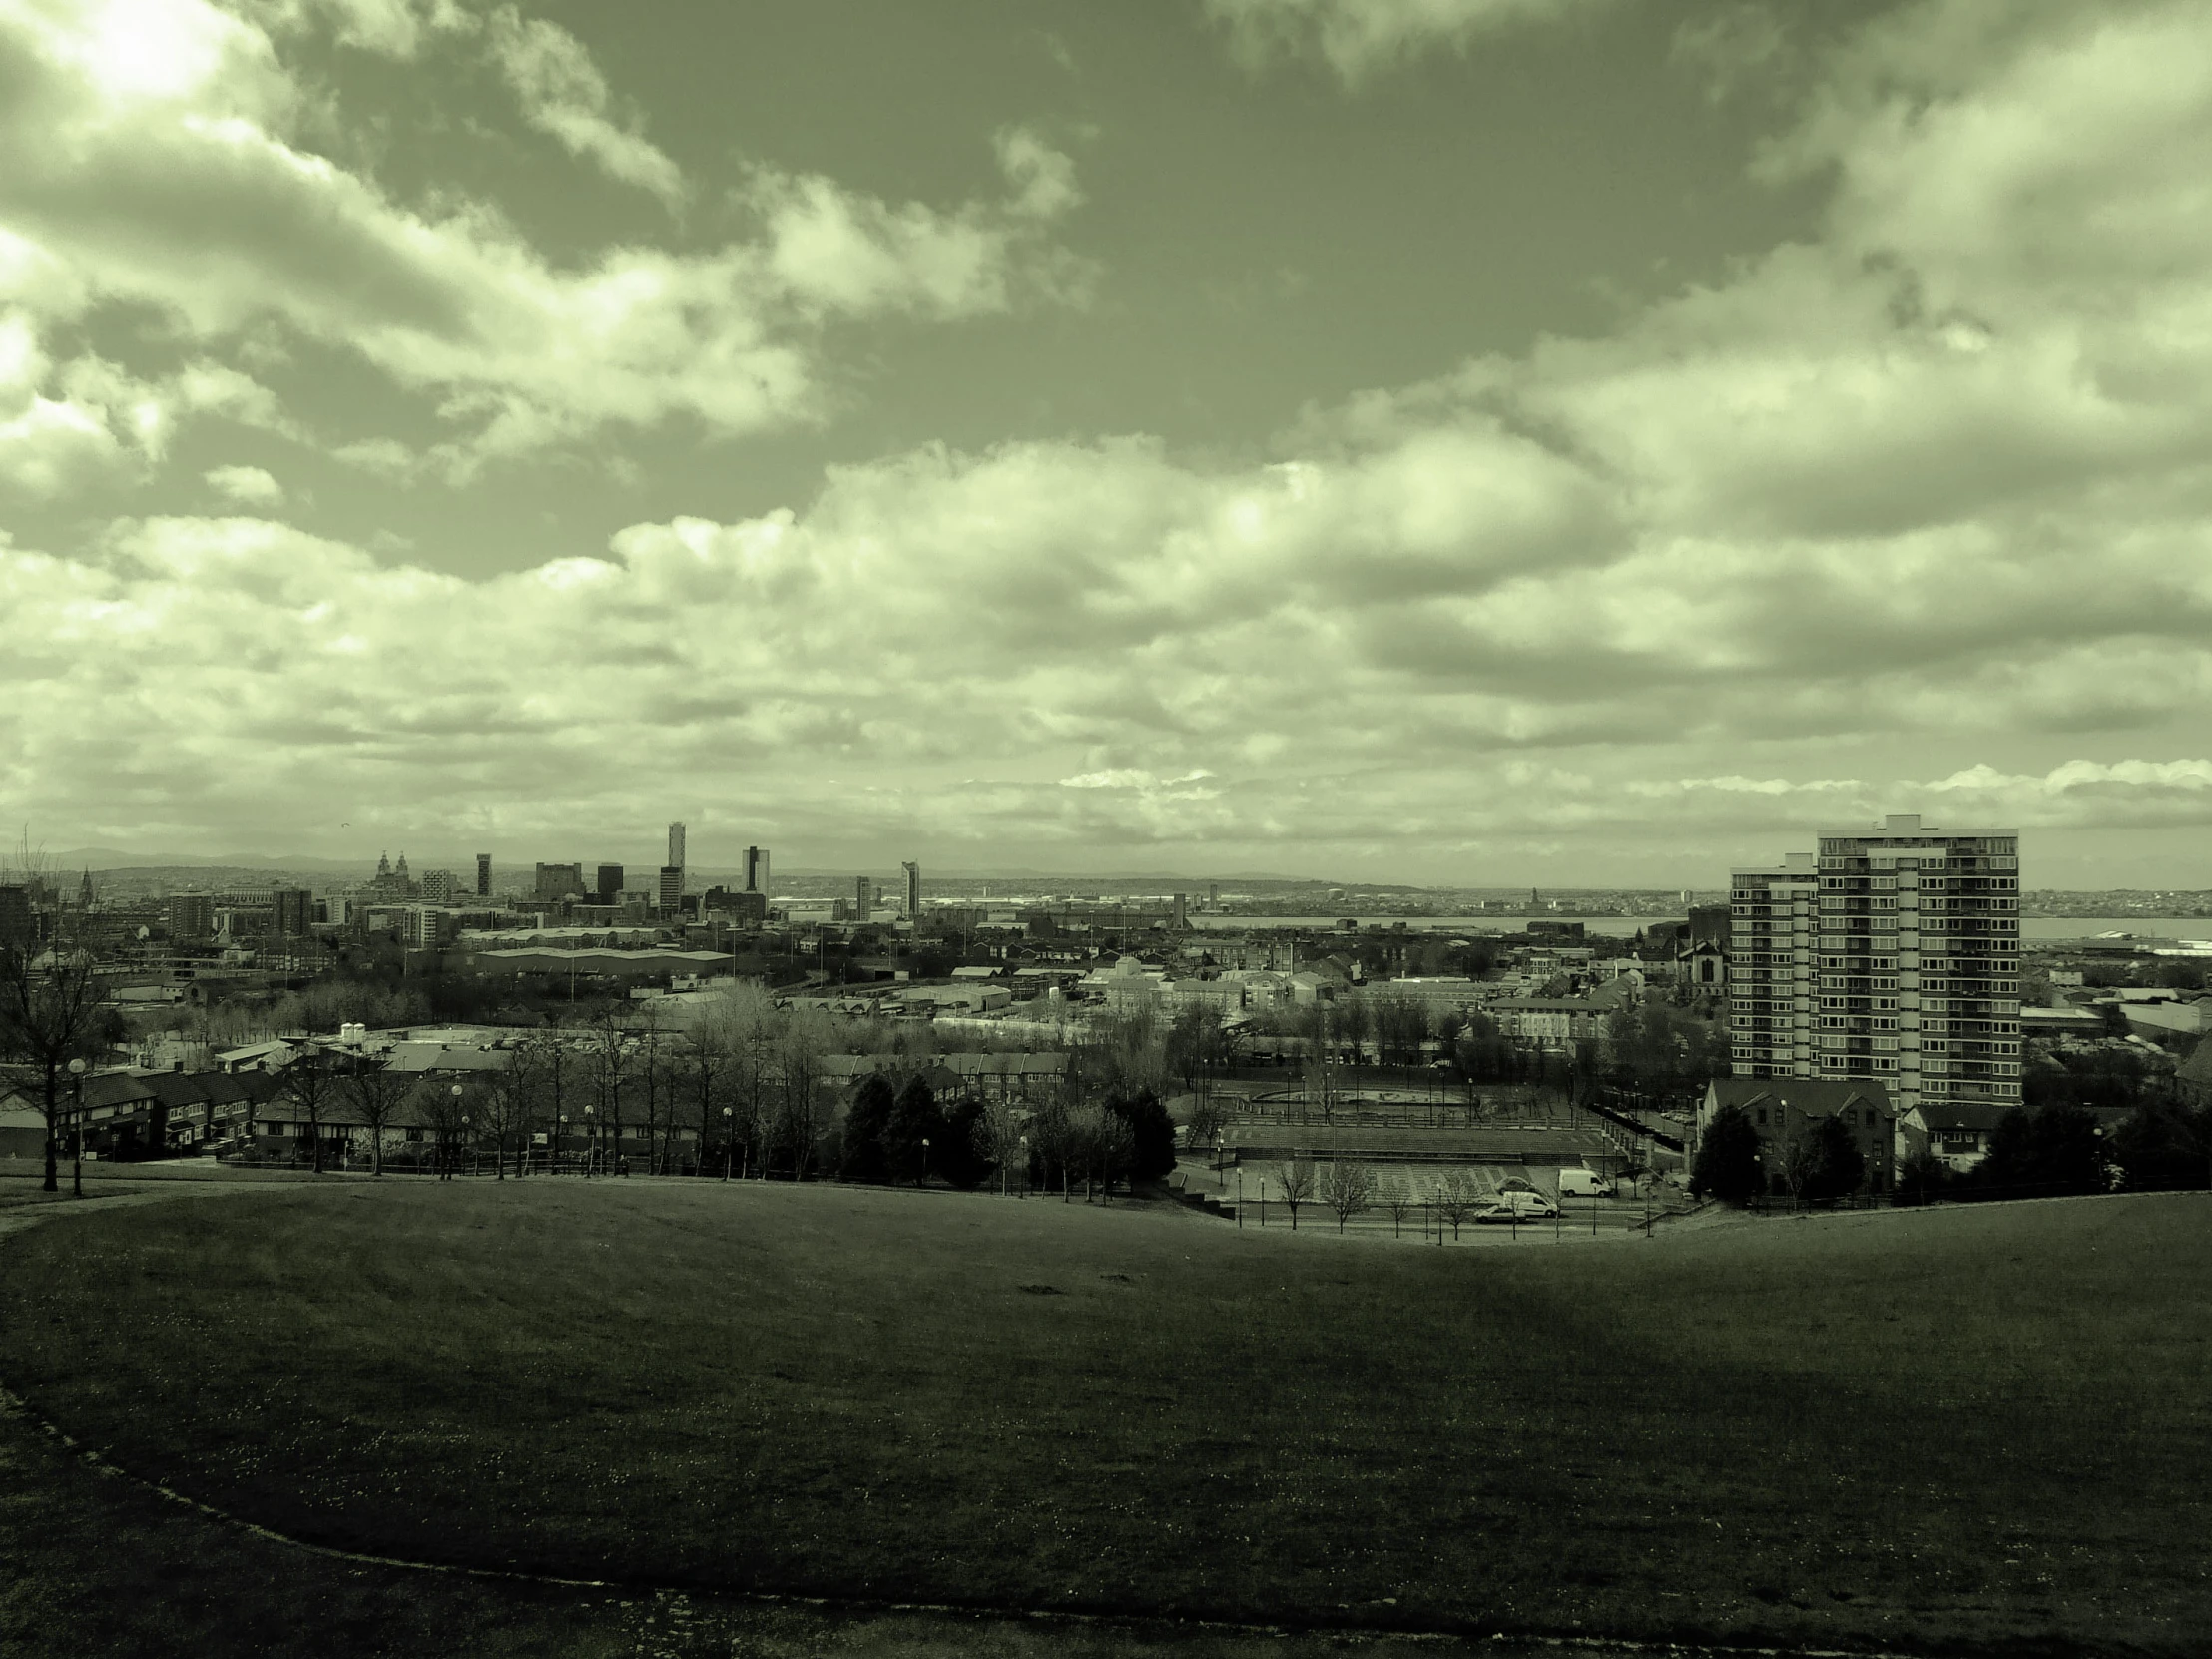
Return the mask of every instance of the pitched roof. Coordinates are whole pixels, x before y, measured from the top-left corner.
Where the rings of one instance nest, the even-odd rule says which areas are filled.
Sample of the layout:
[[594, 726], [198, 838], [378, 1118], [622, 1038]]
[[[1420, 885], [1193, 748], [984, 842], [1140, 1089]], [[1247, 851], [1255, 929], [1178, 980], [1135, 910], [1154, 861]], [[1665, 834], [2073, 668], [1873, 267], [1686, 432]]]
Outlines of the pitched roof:
[[1924, 1128], [1931, 1131], [1963, 1130], [1984, 1132], [1993, 1130], [2014, 1107], [2010, 1102], [1994, 1102], [1938, 1100], [1922, 1102], [1908, 1115], [1916, 1117]]
[[1808, 1113], [1832, 1115], [1844, 1107], [1865, 1104], [1887, 1112], [1891, 1104], [1885, 1084], [1871, 1079], [1832, 1080], [1796, 1078], [1715, 1079], [1710, 1086], [1717, 1107], [1748, 1106], [1773, 1100]]

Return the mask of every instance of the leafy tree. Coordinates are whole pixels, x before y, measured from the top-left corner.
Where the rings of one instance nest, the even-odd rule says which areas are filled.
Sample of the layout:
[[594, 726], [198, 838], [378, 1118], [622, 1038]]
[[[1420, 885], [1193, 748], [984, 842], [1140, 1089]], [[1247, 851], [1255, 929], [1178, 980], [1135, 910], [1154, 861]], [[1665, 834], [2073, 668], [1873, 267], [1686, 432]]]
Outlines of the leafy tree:
[[1133, 1099], [1108, 1099], [1108, 1107], [1128, 1125], [1131, 1142], [1131, 1176], [1138, 1180], [1157, 1180], [1165, 1177], [1175, 1166], [1174, 1125], [1164, 1106], [1150, 1089], [1140, 1091]]
[[1988, 1189], [2031, 1189], [2055, 1194], [2096, 1192], [2107, 1189], [2107, 1153], [2093, 1116], [2078, 1106], [2055, 1104], [2033, 1112], [2017, 1107], [2006, 1113], [1991, 1134], [1987, 1156], [1971, 1171], [1972, 1185]]
[[839, 1174], [842, 1180], [880, 1184], [889, 1178], [889, 1165], [885, 1149], [885, 1136], [893, 1113], [894, 1093], [889, 1080], [878, 1071], [865, 1078], [856, 1090], [845, 1120]]
[[1804, 1184], [1802, 1195], [1812, 1202], [1827, 1202], [1857, 1192], [1867, 1177], [1866, 1160], [1851, 1131], [1837, 1115], [1821, 1118], [1810, 1136], [1815, 1159]]
[[1711, 1197], [1728, 1204], [1742, 1205], [1762, 1189], [1758, 1133], [1743, 1108], [1732, 1105], [1720, 1108], [1702, 1135], [1692, 1173], [1691, 1190], [1694, 1195]]
[[930, 1167], [957, 1190], [971, 1190], [980, 1185], [995, 1165], [983, 1149], [988, 1135], [984, 1102], [966, 1098], [940, 1111], [941, 1134], [933, 1138]]
[[1332, 1161], [1320, 1180], [1319, 1193], [1321, 1201], [1338, 1218], [1341, 1235], [1352, 1217], [1366, 1212], [1373, 1204], [1376, 1187], [1375, 1174], [1369, 1166], [1358, 1162]]
[[931, 1141], [931, 1152], [945, 1137], [945, 1128], [932, 1088], [918, 1073], [899, 1091], [883, 1133], [883, 1148], [890, 1177], [893, 1181], [910, 1179], [920, 1186], [928, 1173], [923, 1141]]
[[1900, 1166], [1897, 1195], [1899, 1203], [1906, 1205], [1923, 1205], [1933, 1201], [1950, 1181], [1950, 1171], [1941, 1159], [1930, 1149], [1923, 1147], [1908, 1157]]
[[2132, 1191], [2197, 1189], [2212, 1185], [2212, 1106], [2192, 1107], [2168, 1098], [2143, 1105], [2115, 1132], [2111, 1152], [2113, 1160], [2123, 1168], [2125, 1186]]

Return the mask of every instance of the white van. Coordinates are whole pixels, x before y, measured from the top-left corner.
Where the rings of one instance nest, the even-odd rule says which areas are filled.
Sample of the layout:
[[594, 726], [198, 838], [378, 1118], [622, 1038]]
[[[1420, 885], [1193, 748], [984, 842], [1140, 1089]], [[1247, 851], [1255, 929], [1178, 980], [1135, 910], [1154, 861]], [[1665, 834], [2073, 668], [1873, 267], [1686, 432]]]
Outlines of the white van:
[[1558, 1171], [1558, 1191], [1561, 1196], [1584, 1196], [1588, 1197], [1611, 1196], [1611, 1183], [1597, 1172], [1584, 1168], [1563, 1168]]

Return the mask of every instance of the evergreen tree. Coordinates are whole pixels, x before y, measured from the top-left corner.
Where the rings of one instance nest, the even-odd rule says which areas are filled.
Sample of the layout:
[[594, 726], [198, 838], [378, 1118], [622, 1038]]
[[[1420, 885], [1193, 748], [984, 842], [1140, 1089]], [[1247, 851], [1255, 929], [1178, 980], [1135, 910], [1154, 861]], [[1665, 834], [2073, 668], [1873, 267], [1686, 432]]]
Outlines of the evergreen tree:
[[1743, 1204], [1760, 1191], [1762, 1184], [1757, 1133], [1744, 1109], [1732, 1105], [1721, 1108], [1703, 1134], [1692, 1175], [1691, 1191], [1700, 1196], [1709, 1196], [1730, 1204]]
[[866, 1077], [856, 1092], [846, 1119], [839, 1172], [842, 1180], [881, 1183], [890, 1177], [884, 1142], [893, 1111], [894, 1099], [889, 1081], [879, 1072]]
[[923, 1183], [929, 1171], [925, 1161], [924, 1139], [931, 1143], [927, 1152], [935, 1152], [947, 1139], [932, 1087], [917, 1073], [899, 1093], [891, 1110], [882, 1140], [891, 1180]]
[[1140, 1091], [1133, 1099], [1110, 1098], [1108, 1107], [1127, 1124], [1132, 1142], [1131, 1177], [1137, 1180], [1164, 1178], [1175, 1168], [1176, 1154], [1173, 1121], [1153, 1091], [1148, 1088]]
[[1834, 1200], [1856, 1192], [1867, 1178], [1866, 1160], [1850, 1130], [1840, 1118], [1832, 1115], [1821, 1120], [1813, 1135], [1814, 1159], [1803, 1196], [1815, 1202]]

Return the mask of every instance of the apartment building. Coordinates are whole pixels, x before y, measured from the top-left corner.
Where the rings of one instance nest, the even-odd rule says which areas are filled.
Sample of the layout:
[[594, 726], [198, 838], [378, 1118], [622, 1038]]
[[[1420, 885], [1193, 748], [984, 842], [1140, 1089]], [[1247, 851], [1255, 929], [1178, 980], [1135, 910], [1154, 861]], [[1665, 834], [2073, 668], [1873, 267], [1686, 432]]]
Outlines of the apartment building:
[[1736, 868], [1731, 871], [1730, 952], [1727, 977], [1730, 1000], [1731, 1070], [1736, 1078], [1814, 1076], [1813, 1034], [1819, 875], [1814, 852], [1790, 853], [1780, 866]]
[[1881, 1081], [1900, 1117], [1923, 1102], [2015, 1104], [2020, 1100], [2018, 831], [2010, 829], [1941, 829], [1922, 824], [1919, 815], [1893, 814], [1877, 827], [1821, 833], [1816, 855], [1797, 855], [1777, 871], [1732, 873], [1732, 1069], [1737, 1077], [1809, 1076], [1834, 1081]]

